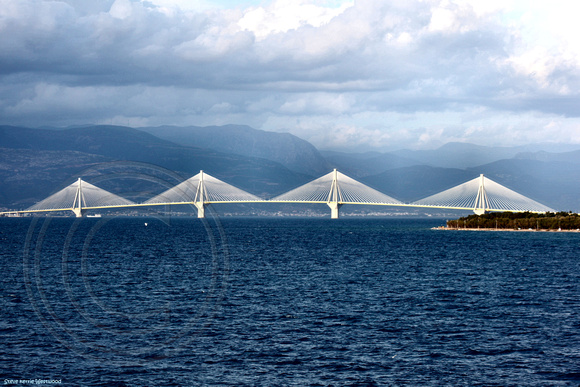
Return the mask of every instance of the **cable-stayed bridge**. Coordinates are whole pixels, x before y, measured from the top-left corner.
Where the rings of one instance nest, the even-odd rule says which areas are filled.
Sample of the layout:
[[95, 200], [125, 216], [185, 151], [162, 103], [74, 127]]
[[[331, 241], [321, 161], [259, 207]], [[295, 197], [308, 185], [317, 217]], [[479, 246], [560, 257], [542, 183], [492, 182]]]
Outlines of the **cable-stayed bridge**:
[[339, 218], [339, 210], [342, 205], [369, 205], [469, 210], [477, 214], [493, 211], [542, 213], [554, 210], [503, 186], [482, 175], [465, 183], [412, 203], [404, 203], [378, 191], [335, 170], [334, 171], [286, 193], [267, 200], [242, 190], [207, 174], [202, 171], [198, 174], [170, 189], [142, 203], [136, 203], [79, 179], [74, 183], [25, 210], [0, 213], [5, 215], [12, 214], [71, 211], [78, 217], [91, 210], [103, 209], [182, 205], [194, 205], [197, 209], [199, 219], [205, 217], [205, 207], [210, 204], [243, 203], [288, 203], [327, 204], [331, 210], [331, 218]]
[[135, 203], [84, 181], [80, 177], [78, 180], [63, 189], [30, 207], [27, 210], [19, 212], [49, 212], [70, 210], [78, 217], [82, 216], [83, 212], [90, 209], [115, 208], [123, 208], [135, 205]]
[[143, 205], [165, 205], [194, 204], [198, 211], [198, 217], [203, 218], [205, 215], [204, 210], [206, 204], [225, 203], [250, 203], [263, 202], [264, 200], [254, 195], [233, 186], [200, 171], [200, 173], [172, 188], [146, 201]]
[[400, 201], [373, 189], [339, 172], [335, 169], [334, 171], [311, 182], [270, 200], [270, 202], [279, 203], [326, 203], [331, 209], [331, 218], [338, 218], [340, 206], [346, 204], [391, 205], [404, 205]]
[[536, 212], [540, 213], [554, 210], [507, 188], [487, 178], [482, 174], [477, 178], [442, 192], [417, 201], [412, 204], [423, 207], [454, 209], [464, 209], [469, 208], [479, 215], [489, 211], [520, 212]]

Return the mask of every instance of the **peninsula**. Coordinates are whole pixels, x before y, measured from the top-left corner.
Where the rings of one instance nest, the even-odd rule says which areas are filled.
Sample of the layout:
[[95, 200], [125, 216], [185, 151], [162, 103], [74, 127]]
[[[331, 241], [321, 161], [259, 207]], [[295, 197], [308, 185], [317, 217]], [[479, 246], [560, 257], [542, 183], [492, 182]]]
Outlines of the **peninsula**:
[[558, 213], [547, 212], [542, 214], [526, 212], [521, 213], [505, 212], [494, 212], [481, 215], [471, 215], [454, 220], [447, 220], [447, 229], [489, 229], [512, 230], [532, 230], [545, 231], [580, 230], [580, 214], [569, 212], [556, 212]]

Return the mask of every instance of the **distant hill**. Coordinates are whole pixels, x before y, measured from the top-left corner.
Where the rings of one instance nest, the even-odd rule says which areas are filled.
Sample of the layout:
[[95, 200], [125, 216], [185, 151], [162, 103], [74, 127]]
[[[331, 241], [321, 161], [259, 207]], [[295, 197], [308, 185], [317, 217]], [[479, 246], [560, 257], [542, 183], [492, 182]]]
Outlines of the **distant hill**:
[[382, 153], [374, 152], [351, 154], [339, 152], [325, 151], [320, 153], [326, 158], [333, 168], [338, 169], [354, 178], [359, 178], [380, 173], [388, 170], [416, 165], [420, 163], [417, 161], [389, 153]]
[[106, 157], [74, 151], [55, 151], [32, 149], [20, 149], [0, 148], [0, 207], [5, 207], [11, 209], [23, 209], [52, 194], [56, 188], [60, 187], [78, 172], [102, 163], [113, 161]]
[[489, 164], [469, 169], [475, 172], [482, 173], [503, 185], [559, 211], [580, 211], [580, 163], [573, 162], [544, 161], [524, 159], [511, 159], [497, 161]]
[[[63, 174], [79, 173], [84, 169], [97, 162], [109, 162], [117, 160], [129, 160], [153, 164], [179, 173], [186, 178], [198, 173], [202, 169], [214, 176], [238, 187], [258, 195], [269, 196], [282, 193], [307, 181], [308, 177], [291, 171], [278, 163], [268, 160], [218, 152], [214, 150], [179, 145], [132, 128], [113, 126], [92, 126], [62, 130], [48, 130], [24, 128], [0, 125], [0, 175], [2, 182], [0, 189], [0, 206], [8, 207], [24, 201], [30, 204], [45, 197], [49, 191], [44, 190], [42, 195], [31, 186], [42, 186], [41, 180], [45, 182], [51, 181], [53, 187], [61, 186]], [[12, 162], [16, 159], [21, 160], [17, 165]]]
[[439, 192], [477, 177], [481, 173], [507, 187], [555, 209], [566, 211], [580, 211], [580, 150], [561, 152], [549, 152], [537, 149], [574, 149], [580, 146], [556, 144], [523, 146], [519, 147], [489, 147], [460, 143], [450, 143], [437, 149], [416, 151], [405, 150], [380, 154], [374, 152], [351, 154], [339, 152], [322, 152], [333, 165], [374, 188], [405, 202], [412, 202]]
[[449, 143], [439, 148], [431, 150], [401, 150], [383, 153], [352, 154], [337, 152], [330, 152], [327, 157], [333, 164], [343, 168], [351, 168], [351, 172], [360, 177], [378, 174], [393, 169], [424, 165], [433, 167], [462, 169], [490, 163], [499, 160], [512, 158], [526, 148], [506, 148], [488, 147], [463, 143]]
[[580, 163], [577, 164], [520, 159], [507, 159], [466, 169], [446, 168], [420, 165], [389, 170], [379, 174], [362, 178], [361, 181], [385, 193], [405, 202], [412, 202], [448, 189], [477, 177], [481, 174], [521, 194], [557, 210], [580, 212]]
[[548, 162], [560, 162], [572, 164], [580, 164], [580, 150], [577, 150], [568, 152], [555, 153], [543, 151], [533, 152], [525, 152], [519, 153], [513, 158], [524, 160], [534, 160]]
[[409, 203], [426, 197], [463, 183], [476, 177], [473, 172], [459, 169], [445, 168], [420, 165], [415, 166], [391, 169], [376, 175], [364, 177], [360, 181], [378, 190], [404, 202]]
[[561, 149], [564, 151], [569, 151], [573, 149], [580, 149], [580, 146], [571, 146], [564, 144], [533, 144], [524, 146], [512, 147], [497, 147], [483, 146], [466, 143], [451, 142], [433, 150], [401, 150], [390, 153], [413, 160], [418, 164], [435, 166], [447, 168], [458, 168], [463, 169], [491, 163], [500, 160], [513, 158], [522, 153], [551, 149]]
[[[537, 144], [515, 147], [491, 147], [465, 143], [449, 143], [439, 148], [431, 150], [403, 150], [381, 153], [376, 152], [360, 153], [350, 153], [330, 151], [320, 151], [333, 165], [345, 170], [350, 167], [352, 173], [360, 177], [377, 174], [391, 169], [422, 165], [435, 167], [463, 169], [491, 163], [500, 160], [516, 158], [544, 160], [549, 156], [555, 161], [565, 161], [561, 157], [575, 157], [580, 150], [580, 145], [554, 144]], [[552, 149], [552, 153], [547, 152]]]
[[184, 145], [212, 149], [224, 153], [267, 159], [281, 164], [293, 171], [315, 177], [330, 171], [330, 165], [312, 144], [288, 133], [267, 132], [242, 125], [226, 125], [224, 126], [217, 126], [199, 127], [195, 126], [183, 127], [168, 126], [139, 128], [139, 130], [152, 134], [160, 138]]

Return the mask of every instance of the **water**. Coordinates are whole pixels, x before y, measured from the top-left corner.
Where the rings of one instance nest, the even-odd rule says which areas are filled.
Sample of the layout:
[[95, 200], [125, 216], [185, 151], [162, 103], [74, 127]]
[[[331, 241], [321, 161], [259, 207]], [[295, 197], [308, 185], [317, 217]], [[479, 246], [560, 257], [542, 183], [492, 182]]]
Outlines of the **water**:
[[250, 385], [372, 386], [377, 385], [476, 385], [579, 386], [580, 380], [580, 233], [434, 231], [429, 228], [444, 224], [444, 220], [354, 218], [331, 219], [209, 219], [204, 222], [194, 218], [13, 219], [0, 219], [1, 300], [0, 325], [0, 380], [61, 380], [63, 385], [151, 386]]

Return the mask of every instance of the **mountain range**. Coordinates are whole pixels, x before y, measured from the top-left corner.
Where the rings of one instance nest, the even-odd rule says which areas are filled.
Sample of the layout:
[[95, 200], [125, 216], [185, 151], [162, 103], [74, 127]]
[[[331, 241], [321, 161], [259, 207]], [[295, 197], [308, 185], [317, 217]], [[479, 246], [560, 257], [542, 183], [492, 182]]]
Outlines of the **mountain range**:
[[120, 126], [89, 125], [62, 129], [37, 129], [0, 125], [0, 208], [22, 209], [48, 196], [73, 178], [99, 166], [123, 162], [147, 163], [174, 172], [185, 179], [203, 170], [216, 177], [247, 191], [266, 198], [285, 192], [329, 172], [334, 168], [378, 190], [405, 202], [411, 202], [473, 179], [481, 174], [522, 194], [558, 210], [579, 212], [580, 208], [580, 145], [537, 144], [518, 147], [488, 147], [463, 143], [450, 143], [433, 150], [404, 150], [389, 152], [348, 153], [331, 151], [320, 151], [308, 142], [288, 133], [267, 132], [240, 125], [200, 127], [176, 127], [170, 126], [134, 128]]
[[331, 168], [328, 162], [312, 144], [288, 133], [280, 133], [270, 132], [254, 129], [248, 126], [238, 125], [226, 125], [222, 126], [197, 127], [193, 126], [187, 127], [164, 126], [158, 127], [144, 127], [139, 129], [163, 139], [187, 146], [207, 148], [220, 152], [270, 160], [281, 164], [292, 171], [309, 174], [314, 176], [324, 174]]

